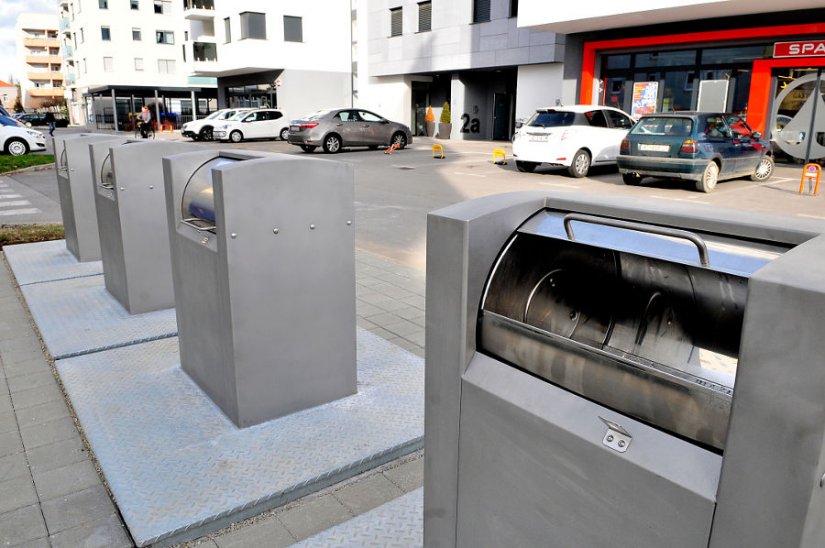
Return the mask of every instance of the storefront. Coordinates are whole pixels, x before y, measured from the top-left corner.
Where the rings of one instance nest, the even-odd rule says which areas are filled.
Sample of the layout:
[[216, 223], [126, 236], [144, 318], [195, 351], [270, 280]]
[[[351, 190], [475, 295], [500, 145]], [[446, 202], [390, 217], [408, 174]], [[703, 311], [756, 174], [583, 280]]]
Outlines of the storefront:
[[796, 162], [825, 159], [825, 33], [825, 23], [815, 23], [712, 30], [689, 33], [633, 36], [634, 32], [625, 32], [629, 37], [582, 42], [580, 102], [586, 104], [598, 103], [621, 108], [637, 117], [646, 113], [691, 110], [732, 112], [745, 115], [750, 126], [771, 138], [778, 159]]

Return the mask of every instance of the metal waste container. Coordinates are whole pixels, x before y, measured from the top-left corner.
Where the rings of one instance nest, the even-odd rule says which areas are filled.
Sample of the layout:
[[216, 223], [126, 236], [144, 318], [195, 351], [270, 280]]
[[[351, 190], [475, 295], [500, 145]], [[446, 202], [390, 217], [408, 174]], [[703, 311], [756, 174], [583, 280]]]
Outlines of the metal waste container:
[[825, 347], [821, 337], [795, 334], [801, 325], [818, 325], [825, 314], [825, 222], [675, 205], [669, 202], [517, 193], [472, 201], [433, 213], [428, 219], [426, 367], [425, 544], [429, 546], [747, 547], [825, 546], [821, 509], [825, 499], [821, 454], [825, 454], [825, 369], [820, 364]]
[[207, 151], [175, 155], [163, 159], [181, 361], [181, 366], [238, 427], [245, 427], [356, 393], [355, 285], [354, 272], [354, 186], [352, 166], [343, 163], [284, 155], [236, 151]]
[[136, 314], [173, 307], [174, 300], [166, 207], [161, 157], [198, 149], [197, 144], [169, 141], [139, 141], [130, 139], [116, 142], [106, 141], [89, 144], [95, 187], [95, 204], [99, 231], [105, 287], [131, 314]]
[[59, 197], [67, 249], [81, 262], [93, 261], [101, 259], [100, 244], [94, 199], [94, 184], [88, 144], [105, 141], [122, 142], [124, 138], [110, 134], [78, 133], [61, 136], [55, 136], [53, 140], [56, 162], [56, 173]]

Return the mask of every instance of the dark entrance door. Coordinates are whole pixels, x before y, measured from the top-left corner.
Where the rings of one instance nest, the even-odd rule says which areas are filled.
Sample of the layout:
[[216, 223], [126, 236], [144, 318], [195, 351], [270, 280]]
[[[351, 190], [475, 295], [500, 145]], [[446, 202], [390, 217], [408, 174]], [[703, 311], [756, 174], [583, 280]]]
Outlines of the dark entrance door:
[[512, 94], [502, 93], [494, 93], [493, 131], [492, 140], [509, 140], [511, 136], [512, 118], [511, 110], [512, 98]]
[[430, 104], [430, 87], [428, 83], [414, 81], [412, 84], [412, 106], [413, 134], [416, 136], [426, 136], [426, 126], [425, 119], [427, 108]]

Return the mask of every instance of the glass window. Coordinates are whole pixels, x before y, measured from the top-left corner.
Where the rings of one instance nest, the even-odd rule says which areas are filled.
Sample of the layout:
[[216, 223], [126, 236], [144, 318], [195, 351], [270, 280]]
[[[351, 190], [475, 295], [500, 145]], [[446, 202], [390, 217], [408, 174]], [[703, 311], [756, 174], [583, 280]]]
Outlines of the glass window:
[[630, 131], [631, 134], [654, 135], [680, 135], [685, 136], [690, 134], [692, 130], [692, 120], [689, 118], [656, 116], [648, 116], [642, 118]]
[[606, 110], [604, 111], [609, 120], [611, 127], [616, 128], [625, 129], [629, 129], [633, 124], [632, 120], [627, 116], [619, 112], [611, 110]]
[[366, 122], [382, 122], [383, 118], [371, 112], [367, 111], [357, 111], [361, 119]]
[[231, 42], [231, 33], [230, 18], [228, 18], [230, 17], [224, 18], [224, 20], [225, 42], [227, 43]]
[[644, 68], [645, 67], [664, 67], [669, 66], [692, 65], [696, 64], [696, 50], [681, 50], [677, 51], [641, 53], [636, 54], [636, 67]]
[[391, 25], [391, 31], [390, 36], [392, 37], [401, 35], [403, 30], [402, 15], [402, 8], [398, 8], [390, 9]]
[[731, 136], [730, 131], [726, 125], [725, 121], [721, 115], [708, 115], [701, 118], [702, 126], [700, 126], [700, 130], [709, 138], [730, 138]]
[[133, 10], [138, 10], [139, 8], [139, 0], [130, 0], [130, 8]]
[[752, 137], [752, 130], [742, 118], [738, 116], [728, 116], [726, 120], [734, 138], [748, 138]]
[[[341, 111], [334, 117], [346, 122], [352, 122], [359, 121], [359, 117], [357, 115], [354, 111]], [[322, 111], [309, 117], [312, 119], [312, 116], [325, 113]]]
[[167, 59], [158, 59], [158, 72], [164, 74], [173, 74], [175, 71], [175, 60]]
[[601, 110], [596, 110], [585, 113], [585, 117], [591, 127], [608, 127], [607, 120], [603, 111]]
[[110, 41], [111, 39], [110, 28], [108, 27], [101, 27], [101, 39], [104, 41]]
[[623, 69], [630, 68], [631, 60], [631, 54], [621, 54], [619, 55], [609, 55], [605, 57], [605, 67], [608, 69]]
[[143, 58], [134, 58], [134, 69], [137, 71], [143, 71], [144, 67]]
[[156, 31], [156, 43], [161, 44], [174, 44], [174, 33], [171, 31]]
[[103, 66], [104, 72], [113, 72], [113, 58], [111, 57], [103, 57]]
[[418, 13], [419, 17], [418, 26], [418, 32], [424, 32], [431, 31], [431, 24], [432, 4], [429, 0], [425, 2], [420, 2], [418, 5]]
[[241, 39], [266, 39], [266, 19], [264, 13], [248, 12], [244, 12], [240, 14], [241, 30]]
[[108, 9], [108, 0], [99, 0], [99, 9]]
[[140, 28], [132, 28], [132, 37], [134, 41], [141, 41], [142, 39], [142, 33]]
[[473, 22], [477, 23], [490, 21], [490, 0], [474, 0], [473, 17]]
[[302, 33], [302, 18], [294, 16], [285, 16], [283, 17], [284, 25], [284, 41], [297, 42], [303, 42]]
[[758, 59], [772, 56], [768, 53], [769, 47], [764, 45], [755, 45], [751, 46], [728, 47], [714, 48], [708, 48], [701, 51], [701, 64], [723, 64], [743, 62], [749, 62]]
[[535, 127], [553, 127], [572, 126], [575, 119], [575, 113], [571, 112], [547, 111], [537, 111], [530, 119], [527, 124], [528, 126]]
[[518, 13], [518, 0], [510, 0], [510, 17], [517, 17]]

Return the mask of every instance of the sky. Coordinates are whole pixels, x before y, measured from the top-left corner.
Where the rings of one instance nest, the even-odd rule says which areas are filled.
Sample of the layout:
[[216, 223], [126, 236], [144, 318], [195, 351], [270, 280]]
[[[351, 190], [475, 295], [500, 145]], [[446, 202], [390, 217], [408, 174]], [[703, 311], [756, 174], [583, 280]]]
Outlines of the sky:
[[7, 81], [12, 73], [16, 79], [18, 70], [16, 54], [16, 40], [14, 29], [18, 14], [23, 12], [32, 13], [45, 13], [58, 14], [58, 0], [0, 0], [0, 80]]

